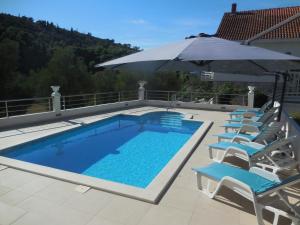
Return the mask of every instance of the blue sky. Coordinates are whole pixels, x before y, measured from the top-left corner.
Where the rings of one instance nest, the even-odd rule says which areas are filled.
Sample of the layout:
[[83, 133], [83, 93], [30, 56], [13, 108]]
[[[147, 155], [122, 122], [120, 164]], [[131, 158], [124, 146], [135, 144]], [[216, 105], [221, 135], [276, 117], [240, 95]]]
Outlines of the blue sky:
[[117, 42], [128, 43], [145, 49], [158, 46], [166, 43], [183, 39], [184, 37], [202, 32], [211, 34], [215, 33], [222, 17], [224, 12], [230, 11], [232, 2], [238, 3], [238, 10], [246, 10], [300, 5], [300, 0], [209, 0], [147, 0], [66, 0], [0, 0], [0, 11], [11, 14], [31, 17], [35, 20], [47, 20], [64, 28], [70, 29], [71, 27], [81, 32], [89, 32], [98, 37], [113, 39]]

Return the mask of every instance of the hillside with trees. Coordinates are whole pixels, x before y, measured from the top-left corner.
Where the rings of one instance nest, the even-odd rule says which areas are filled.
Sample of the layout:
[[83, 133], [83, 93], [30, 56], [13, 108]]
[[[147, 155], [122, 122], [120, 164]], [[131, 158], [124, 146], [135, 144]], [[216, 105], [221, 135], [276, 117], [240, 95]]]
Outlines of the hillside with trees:
[[95, 69], [95, 64], [100, 63], [115, 58], [139, 51], [139, 47], [133, 47], [129, 44], [122, 44], [116, 43], [112, 40], [93, 37], [90, 33], [86, 34], [81, 33], [73, 29], [67, 30], [59, 27], [48, 21], [35, 21], [31, 18], [25, 17], [19, 17], [0, 13], [0, 100], [49, 96], [51, 93], [50, 85], [57, 85], [61, 86], [60, 90], [63, 95], [67, 95], [99, 92], [133, 90], [137, 90], [137, 81], [141, 79], [149, 81], [146, 88], [150, 90], [191, 91], [195, 91], [203, 93], [244, 93], [246, 89], [242, 87], [223, 82], [222, 84], [214, 85], [210, 82], [204, 82], [195, 77], [185, 74], [177, 72], [159, 72], [152, 76], [140, 74], [127, 73], [120, 71], [100, 71]]
[[[73, 29], [69, 30], [63, 29], [52, 23], [47, 21], [35, 21], [31, 18], [25, 17], [18, 17], [6, 14], [0, 14], [0, 76], [1, 80], [0, 85], [0, 99], [4, 99], [21, 98], [39, 96], [48, 96], [50, 92], [50, 85], [57, 84], [62, 87], [61, 91], [65, 94], [74, 94], [101, 91], [101, 86], [108, 90], [116, 88], [103, 82], [108, 78], [103, 78], [95, 77], [96, 71], [94, 67], [95, 64], [138, 51], [138, 47], [132, 47], [128, 44], [122, 44], [116, 43], [112, 40], [93, 37], [90, 33], [86, 34], [80, 33]], [[115, 75], [107, 79], [118, 79], [118, 76]]]

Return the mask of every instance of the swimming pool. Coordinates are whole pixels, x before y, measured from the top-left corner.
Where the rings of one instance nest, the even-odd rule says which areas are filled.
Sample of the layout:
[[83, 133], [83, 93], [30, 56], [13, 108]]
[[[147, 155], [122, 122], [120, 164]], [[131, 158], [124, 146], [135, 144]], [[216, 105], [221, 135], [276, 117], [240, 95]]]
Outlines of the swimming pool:
[[1, 156], [62, 170], [132, 186], [139, 188], [146, 188], [175, 155], [191, 137], [203, 123], [199, 121], [184, 120], [183, 115], [179, 113], [171, 112], [152, 112], [141, 116], [123, 115], [119, 115], [108, 118], [95, 123], [77, 128], [73, 130], [61, 133], [2, 151], [0, 153]]
[[[40, 133], [35, 131], [16, 136], [17, 141], [0, 146], [0, 165], [9, 167], [77, 184], [156, 204], [161, 198], [180, 170], [201, 141], [213, 123], [212, 121], [204, 120], [194, 114], [190, 114], [184, 109], [161, 111], [150, 109], [151, 110], [134, 110], [113, 116], [109, 113], [83, 117], [67, 122], [68, 125], [61, 128], [51, 123], [45, 125], [50, 128]], [[36, 130], [35, 127], [28, 127], [29, 130]], [[82, 121], [86, 123], [76, 123]], [[77, 190], [85, 190], [80, 188]]]

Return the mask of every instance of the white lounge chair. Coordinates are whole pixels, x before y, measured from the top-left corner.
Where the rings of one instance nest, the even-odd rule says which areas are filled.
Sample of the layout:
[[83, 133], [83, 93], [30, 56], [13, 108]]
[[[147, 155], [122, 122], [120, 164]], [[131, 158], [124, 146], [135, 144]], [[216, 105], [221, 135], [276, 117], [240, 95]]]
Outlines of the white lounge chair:
[[232, 141], [236, 137], [242, 137], [249, 142], [252, 141], [260, 142], [271, 137], [276, 135], [277, 136], [281, 135], [281, 136], [285, 134], [284, 129], [284, 124], [281, 122], [276, 122], [266, 123], [262, 126], [260, 130], [255, 126], [247, 124], [244, 124], [238, 131], [234, 132], [226, 132], [221, 134], [213, 135], [217, 137], [218, 137], [218, 142], [220, 142], [223, 140], [228, 141]]
[[239, 129], [246, 124], [251, 125], [256, 127], [260, 130], [263, 126], [265, 124], [267, 124], [273, 122], [277, 118], [279, 111], [279, 109], [274, 107], [267, 112], [261, 117], [257, 120], [247, 119], [243, 119], [239, 122], [231, 122], [227, 123], [222, 126], [223, 127], [225, 128], [225, 132], [228, 132], [228, 129], [238, 130]]
[[[297, 168], [298, 162], [295, 157], [293, 146], [293, 142], [296, 140], [296, 136], [285, 138], [281, 138], [267, 144], [262, 144], [255, 142], [249, 142], [243, 143], [232, 141], [234, 142], [220, 142], [215, 144], [209, 145], [209, 157], [217, 162], [223, 162], [227, 156], [234, 156], [246, 161], [249, 163], [249, 167], [254, 166], [258, 166], [264, 169], [270, 170], [274, 173], [284, 170], [291, 170]], [[242, 137], [237, 138], [243, 139]]]
[[[255, 213], [257, 217], [257, 221], [259, 225], [264, 225], [263, 216], [263, 208], [274, 213], [273, 225], [277, 225], [280, 215], [288, 218], [292, 221], [291, 225], [299, 225], [300, 221], [300, 215], [296, 208], [289, 202], [288, 195], [284, 189], [297, 183], [300, 182], [300, 174], [298, 174], [282, 180], [275, 174], [256, 167], [253, 167], [248, 171], [222, 163], [213, 163], [205, 167], [193, 169], [197, 175], [197, 183], [200, 190], [210, 198], [215, 198], [222, 186], [224, 186], [230, 189], [240, 195], [253, 202]], [[274, 207], [272, 202], [263, 202], [264, 198], [272, 194], [276, 194], [281, 202], [289, 208], [293, 215]], [[212, 191], [212, 181], [217, 182], [216, 186]], [[208, 179], [206, 186], [203, 183], [203, 177]]]

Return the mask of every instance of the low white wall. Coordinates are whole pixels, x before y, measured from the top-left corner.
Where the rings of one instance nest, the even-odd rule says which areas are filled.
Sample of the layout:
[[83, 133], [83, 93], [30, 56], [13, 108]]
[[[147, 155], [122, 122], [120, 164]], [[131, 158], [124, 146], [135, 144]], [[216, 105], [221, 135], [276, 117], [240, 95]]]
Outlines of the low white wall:
[[212, 104], [208, 104], [189, 102], [185, 102], [177, 101], [173, 102], [157, 100], [146, 100], [145, 99], [144, 104], [148, 106], [165, 107], [173, 107], [182, 108], [199, 109], [210, 110], [221, 111], [225, 111], [227, 112], [235, 110], [238, 108], [246, 108], [246, 107], [238, 105], [232, 105]]
[[0, 129], [4, 129], [6, 128], [26, 125], [35, 123], [39, 123], [54, 120], [59, 120], [71, 117], [81, 116], [81, 115], [97, 113], [110, 111], [114, 111], [119, 109], [123, 109], [127, 107], [135, 107], [142, 106], [143, 102], [140, 100], [135, 100], [131, 101], [127, 101], [98, 105], [65, 110], [61, 111], [61, 116], [56, 116], [55, 112], [47, 112], [31, 114], [1, 118], [0, 119]]

